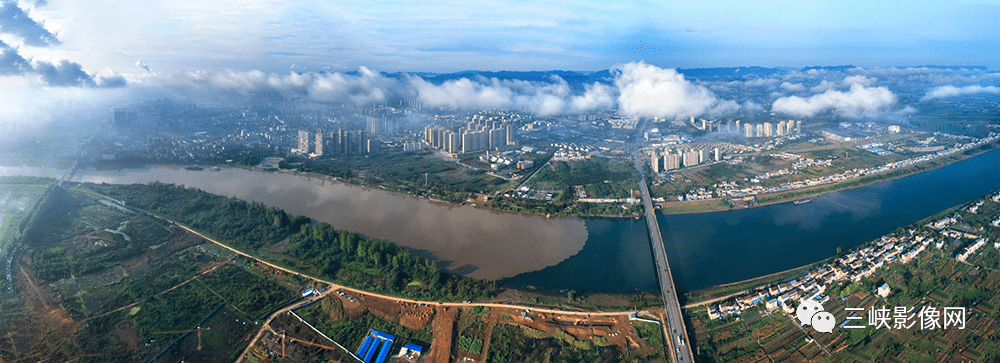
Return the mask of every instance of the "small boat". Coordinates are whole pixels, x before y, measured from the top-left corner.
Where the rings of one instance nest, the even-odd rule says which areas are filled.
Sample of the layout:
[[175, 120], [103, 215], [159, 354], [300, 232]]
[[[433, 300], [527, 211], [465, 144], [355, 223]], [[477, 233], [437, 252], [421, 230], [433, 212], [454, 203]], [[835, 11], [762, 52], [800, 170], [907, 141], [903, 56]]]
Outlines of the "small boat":
[[203, 168], [199, 166], [195, 165], [191, 166], [184, 166], [184, 169], [191, 170], [203, 170]]
[[796, 206], [797, 205], [808, 203], [812, 201], [812, 199], [810, 198], [808, 199], [803, 199], [797, 200], [793, 202]]
[[221, 169], [217, 166], [212, 166], [210, 169], [210, 170], [215, 171], [220, 171]]

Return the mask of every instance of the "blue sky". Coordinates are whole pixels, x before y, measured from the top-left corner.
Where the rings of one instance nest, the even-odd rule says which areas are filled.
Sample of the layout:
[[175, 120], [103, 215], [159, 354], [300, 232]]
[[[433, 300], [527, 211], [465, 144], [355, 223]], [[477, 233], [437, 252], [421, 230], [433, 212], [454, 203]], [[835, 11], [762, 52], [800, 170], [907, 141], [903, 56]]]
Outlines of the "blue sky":
[[154, 70], [216, 69], [258, 69], [268, 72], [286, 72], [290, 69], [344, 71], [363, 66], [383, 71], [540, 70], [602, 70], [621, 63], [641, 60], [664, 67], [787, 66], [795, 67], [815, 65], [908, 66], [931, 64], [1000, 66], [994, 54], [1000, 53], [1000, 33], [994, 30], [1000, 22], [1000, 7], [997, 3], [947, 2], [794, 1], [646, 2], [557, 1], [547, 2], [359, 2], [175, 0], [120, 1], [21, 1], [16, 4], [58, 38], [59, 44], [33, 47], [14, 33], [0, 34], [0, 40], [16, 48], [26, 59], [54, 61], [70, 59], [92, 74], [104, 70], [128, 73], [142, 71], [134, 65], [140, 60]]
[[[740, 112], [769, 110], [806, 117], [830, 111], [846, 117], [904, 117], [916, 109], [898, 102], [901, 88], [923, 87], [924, 100], [974, 94], [996, 94], [1000, 73], [939, 71], [909, 67], [924, 65], [984, 65], [998, 70], [1000, 49], [1000, 2], [800, 1], [631, 2], [585, 1], [509, 2], [391, 2], [227, 0], [86, 0], [0, 0], [0, 100], [0, 123], [27, 123], [63, 101], [93, 104], [99, 108], [145, 98], [180, 97], [198, 102], [239, 97], [258, 91], [274, 91], [319, 102], [379, 103], [394, 97], [417, 98], [429, 105], [470, 108], [497, 107], [528, 109], [539, 115], [590, 112], [611, 107], [631, 116], [673, 118], [732, 115]], [[389, 78], [378, 72], [452, 72], [468, 70], [560, 70], [595, 71], [613, 68], [616, 76], [574, 90], [558, 76], [539, 82], [475, 78], [431, 84], [418, 76]], [[776, 67], [849, 65], [861, 67], [837, 72], [792, 72], [770, 79], [709, 83], [685, 78], [673, 68], [757, 66]], [[715, 94], [732, 89], [765, 87], [769, 97], [756, 103]]]

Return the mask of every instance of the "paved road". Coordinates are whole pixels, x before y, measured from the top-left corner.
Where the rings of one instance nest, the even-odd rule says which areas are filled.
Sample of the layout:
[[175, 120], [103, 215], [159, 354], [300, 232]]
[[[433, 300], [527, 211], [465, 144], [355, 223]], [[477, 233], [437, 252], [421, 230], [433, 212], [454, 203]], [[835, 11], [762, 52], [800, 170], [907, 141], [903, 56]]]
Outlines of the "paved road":
[[[639, 187], [641, 193], [655, 261], [657, 270], [657, 274], [666, 311], [667, 331], [669, 341], [674, 362], [694, 362], [693, 356], [687, 335], [681, 310], [677, 296], [659, 228], [647, 186], [644, 177], [640, 177]], [[637, 169], [642, 173], [641, 157], [636, 157], [635, 161]]]

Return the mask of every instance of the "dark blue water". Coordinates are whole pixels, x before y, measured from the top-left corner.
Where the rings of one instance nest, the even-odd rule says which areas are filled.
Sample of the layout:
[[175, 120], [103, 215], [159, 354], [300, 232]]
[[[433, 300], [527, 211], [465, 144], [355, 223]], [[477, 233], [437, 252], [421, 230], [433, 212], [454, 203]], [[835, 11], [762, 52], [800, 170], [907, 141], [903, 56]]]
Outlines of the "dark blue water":
[[[681, 291], [740, 281], [809, 264], [834, 255], [838, 246], [846, 250], [951, 207], [980, 197], [1000, 187], [1000, 150], [991, 152], [917, 175], [817, 197], [810, 203], [796, 206], [790, 203], [747, 209], [709, 213], [657, 216], [675, 281]], [[557, 265], [501, 281], [516, 286], [534, 286], [553, 290], [566, 289], [597, 292], [653, 291], [657, 289], [648, 239], [642, 220], [589, 219], [587, 225], [590, 234], [582, 251]], [[645, 243], [645, 255], [639, 252], [637, 245]]]
[[573, 289], [578, 291], [601, 292], [637, 292], [654, 291], [658, 288], [648, 231], [644, 219], [604, 218], [586, 218], [585, 223], [588, 234], [587, 242], [579, 253], [557, 264], [538, 271], [523, 273], [499, 282], [516, 286], [530, 286], [551, 290]]

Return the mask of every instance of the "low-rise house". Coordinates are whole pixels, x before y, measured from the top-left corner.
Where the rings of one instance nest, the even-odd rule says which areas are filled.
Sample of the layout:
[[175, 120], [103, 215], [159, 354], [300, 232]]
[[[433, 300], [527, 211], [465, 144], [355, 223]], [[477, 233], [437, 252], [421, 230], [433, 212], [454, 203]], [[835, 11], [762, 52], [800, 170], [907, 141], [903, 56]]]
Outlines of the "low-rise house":
[[884, 299], [888, 297], [889, 296], [891, 292], [891, 288], [890, 287], [887, 283], [884, 283], [876, 289], [876, 294]]

